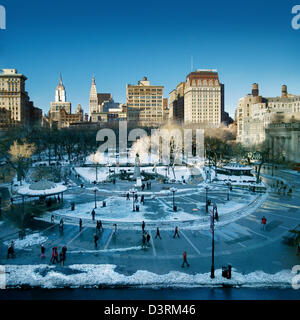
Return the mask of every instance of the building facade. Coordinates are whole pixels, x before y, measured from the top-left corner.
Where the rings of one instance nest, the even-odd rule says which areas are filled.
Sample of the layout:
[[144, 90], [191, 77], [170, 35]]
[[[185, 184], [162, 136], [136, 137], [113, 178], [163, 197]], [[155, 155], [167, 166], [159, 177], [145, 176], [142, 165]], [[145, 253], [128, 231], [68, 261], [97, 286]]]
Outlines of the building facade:
[[290, 123], [271, 123], [266, 129], [266, 134], [270, 149], [270, 159], [274, 159], [276, 161], [287, 161], [291, 162], [300, 163], [300, 123], [298, 122]]
[[[107, 122], [115, 120], [124, 119], [124, 114], [122, 106], [118, 103], [114, 102], [111, 93], [97, 93], [96, 83], [95, 81], [95, 77], [93, 76], [89, 100], [89, 104], [90, 122]], [[126, 113], [125, 116], [126, 119]]]
[[180, 82], [174, 90], [170, 92], [169, 97], [169, 119], [170, 119], [179, 123], [183, 123], [184, 121], [184, 98], [185, 82]]
[[224, 85], [220, 83], [217, 70], [197, 70], [196, 72], [192, 72], [187, 76], [184, 91], [184, 123], [201, 123], [207, 126], [219, 127], [223, 120], [224, 106]]
[[145, 76], [140, 82], [139, 80], [137, 85], [127, 84], [126, 90], [127, 108], [127, 118], [129, 122], [132, 122], [142, 126], [159, 126], [163, 123], [164, 119], [163, 98], [163, 86], [152, 86]]
[[275, 97], [262, 97], [259, 93], [259, 87], [257, 83], [252, 85], [252, 93], [240, 99], [238, 105], [236, 112], [237, 132], [237, 141], [246, 146], [261, 144], [266, 140], [266, 129], [273, 123], [288, 123], [294, 120], [300, 120], [300, 95], [296, 95], [288, 94], [286, 85], [282, 86], [281, 96]]
[[195, 123], [210, 127], [219, 127], [222, 122], [228, 122], [228, 115], [224, 110], [224, 85], [220, 83], [217, 70], [212, 70], [200, 69], [187, 75], [186, 82], [180, 82], [174, 90], [169, 93], [169, 118], [175, 122], [189, 124]]
[[71, 102], [67, 102], [66, 94], [66, 90], [63, 84], [61, 74], [59, 78], [59, 83], [55, 91], [55, 101], [50, 103], [50, 107], [49, 118], [53, 121], [59, 121], [62, 109], [67, 114], [71, 114]]
[[42, 110], [35, 107], [28, 94], [25, 90], [25, 83], [27, 79], [23, 74], [19, 74], [16, 69], [3, 69], [0, 75], [0, 108], [4, 109], [10, 112], [11, 121], [9, 125], [16, 124], [24, 124], [31, 125], [37, 123], [41, 124], [42, 116]]

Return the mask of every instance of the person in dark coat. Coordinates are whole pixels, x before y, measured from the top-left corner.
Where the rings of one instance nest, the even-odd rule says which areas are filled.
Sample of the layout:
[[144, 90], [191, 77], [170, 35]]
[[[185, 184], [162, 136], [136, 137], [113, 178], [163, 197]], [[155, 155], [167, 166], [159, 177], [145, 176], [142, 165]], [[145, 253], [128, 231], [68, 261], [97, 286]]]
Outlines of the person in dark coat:
[[146, 235], [146, 239], [148, 246], [150, 242], [150, 240], [151, 238], [149, 233], [147, 233]]
[[13, 240], [8, 248], [7, 256], [7, 260], [10, 256], [13, 258], [15, 257], [14, 244]]
[[146, 246], [146, 238], [144, 234], [143, 233], [142, 240], [142, 248], [144, 249]]
[[99, 238], [97, 234], [94, 235], [94, 240], [95, 248], [97, 248], [98, 244], [98, 242]]
[[173, 238], [175, 238], [177, 236], [179, 238], [180, 238], [178, 230], [178, 227], [176, 226]]
[[80, 217], [79, 222], [79, 229], [81, 233], [82, 230], [82, 220]]
[[142, 225], [142, 230], [144, 234], [145, 231], [145, 222], [143, 220]]
[[95, 218], [95, 210], [93, 208], [91, 215], [92, 213], [92, 219], [94, 222]]
[[45, 248], [42, 244], [41, 246], [41, 258], [44, 259], [45, 257]]
[[162, 239], [160, 235], [160, 231], [158, 227], [157, 228], [155, 239], [157, 239], [158, 236], [161, 240]]

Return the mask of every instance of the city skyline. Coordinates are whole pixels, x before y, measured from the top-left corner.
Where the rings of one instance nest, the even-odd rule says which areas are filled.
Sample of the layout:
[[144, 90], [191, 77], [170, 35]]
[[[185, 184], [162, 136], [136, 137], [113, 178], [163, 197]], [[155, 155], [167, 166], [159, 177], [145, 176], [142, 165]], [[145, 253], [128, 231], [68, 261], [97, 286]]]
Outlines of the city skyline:
[[[99, 92], [111, 92], [114, 100], [121, 103], [126, 102], [126, 84], [131, 84], [145, 76], [155, 85], [164, 85], [164, 98], [193, 70], [202, 69], [217, 69], [225, 86], [225, 109], [233, 117], [239, 99], [247, 94], [252, 83], [259, 83], [264, 96], [275, 96], [280, 90], [282, 84], [286, 84], [291, 93], [299, 94], [300, 72], [297, 54], [300, 47], [300, 31], [291, 27], [293, 1], [281, 1], [277, 3], [261, 3], [257, 0], [248, 3], [238, 4], [233, 1], [225, 4], [218, 1], [213, 11], [212, 4], [204, 3], [190, 2], [190, 6], [179, 7], [177, 2], [152, 3], [146, 10], [137, 2], [112, 6], [112, 4], [89, 1], [90, 5], [83, 7], [79, 4], [72, 4], [72, 8], [67, 2], [54, 1], [46, 7], [37, 1], [31, 1], [25, 4], [20, 1], [7, 1], [2, 1], [7, 13], [7, 29], [0, 32], [0, 68], [16, 68], [29, 78], [27, 89], [36, 106], [42, 109], [44, 113], [48, 112], [59, 73], [62, 73], [69, 99], [75, 107], [79, 102], [87, 113], [91, 78], [95, 75]], [[174, 22], [169, 16], [179, 17]]]

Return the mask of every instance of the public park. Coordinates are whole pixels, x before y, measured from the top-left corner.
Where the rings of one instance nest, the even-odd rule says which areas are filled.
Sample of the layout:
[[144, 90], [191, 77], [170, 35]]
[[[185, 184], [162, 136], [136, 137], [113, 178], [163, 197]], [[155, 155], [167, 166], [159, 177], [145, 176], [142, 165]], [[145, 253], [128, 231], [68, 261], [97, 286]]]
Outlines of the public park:
[[[134, 146], [126, 151], [126, 161], [120, 161], [124, 154], [112, 153], [87, 152], [87, 156], [63, 155], [41, 151], [38, 156], [36, 150], [29, 142], [11, 144], [9, 153], [16, 170], [11, 170], [6, 162], [3, 166], [1, 186], [0, 256], [2, 283], [7, 288], [53, 288], [130, 287], [155, 288], [240, 287], [251, 288], [292, 288], [295, 274], [293, 267], [299, 264], [298, 248], [300, 216], [300, 187], [299, 172], [280, 164], [263, 161], [257, 156], [246, 163], [234, 155], [221, 160], [220, 154], [212, 156], [207, 141], [205, 145], [205, 157], [186, 159], [179, 166], [172, 162], [166, 165], [159, 159], [154, 162]], [[14, 161], [14, 149], [18, 149], [18, 158]], [[22, 147], [27, 150], [21, 160]]]

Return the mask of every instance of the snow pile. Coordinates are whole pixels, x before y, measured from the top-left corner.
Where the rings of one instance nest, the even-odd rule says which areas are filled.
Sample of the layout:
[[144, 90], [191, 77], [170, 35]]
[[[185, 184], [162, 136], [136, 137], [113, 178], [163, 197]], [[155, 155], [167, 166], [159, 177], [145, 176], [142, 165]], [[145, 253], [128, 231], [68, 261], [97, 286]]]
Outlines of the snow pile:
[[[96, 168], [88, 167], [75, 167], [75, 170], [82, 178], [91, 183], [95, 181], [96, 181]], [[97, 170], [97, 182], [101, 182], [107, 179], [109, 175], [108, 168], [99, 167]]]
[[221, 269], [216, 270], [214, 279], [210, 279], [210, 273], [198, 274], [192, 275], [176, 271], [172, 271], [167, 274], [160, 275], [144, 270], [139, 270], [130, 276], [124, 275], [116, 272], [116, 265], [103, 264], [103, 265], [84, 264], [80, 265], [71, 265], [67, 275], [56, 270], [55, 266], [41, 265], [6, 265], [7, 279], [6, 287], [17, 287], [23, 285], [28, 285], [32, 287], [54, 288], [71, 287], [116, 286], [151, 287], [159, 287], [163, 288], [170, 287], [176, 288], [183, 287], [219, 287], [225, 285], [236, 287], [246, 287], [267, 288], [271, 287], [276, 288], [290, 288], [292, 284], [292, 280], [295, 275], [289, 270], [284, 270], [274, 274], [268, 274], [261, 271], [257, 271], [244, 275], [233, 270], [232, 275], [232, 279], [228, 280], [221, 276]]
[[[43, 236], [42, 237], [39, 233], [35, 233], [27, 236], [23, 239], [22, 240], [18, 239], [13, 240], [15, 249], [21, 249], [32, 246], [41, 244], [47, 241], [47, 237]], [[12, 240], [10, 240], [3, 243], [6, 245], [10, 245]]]

